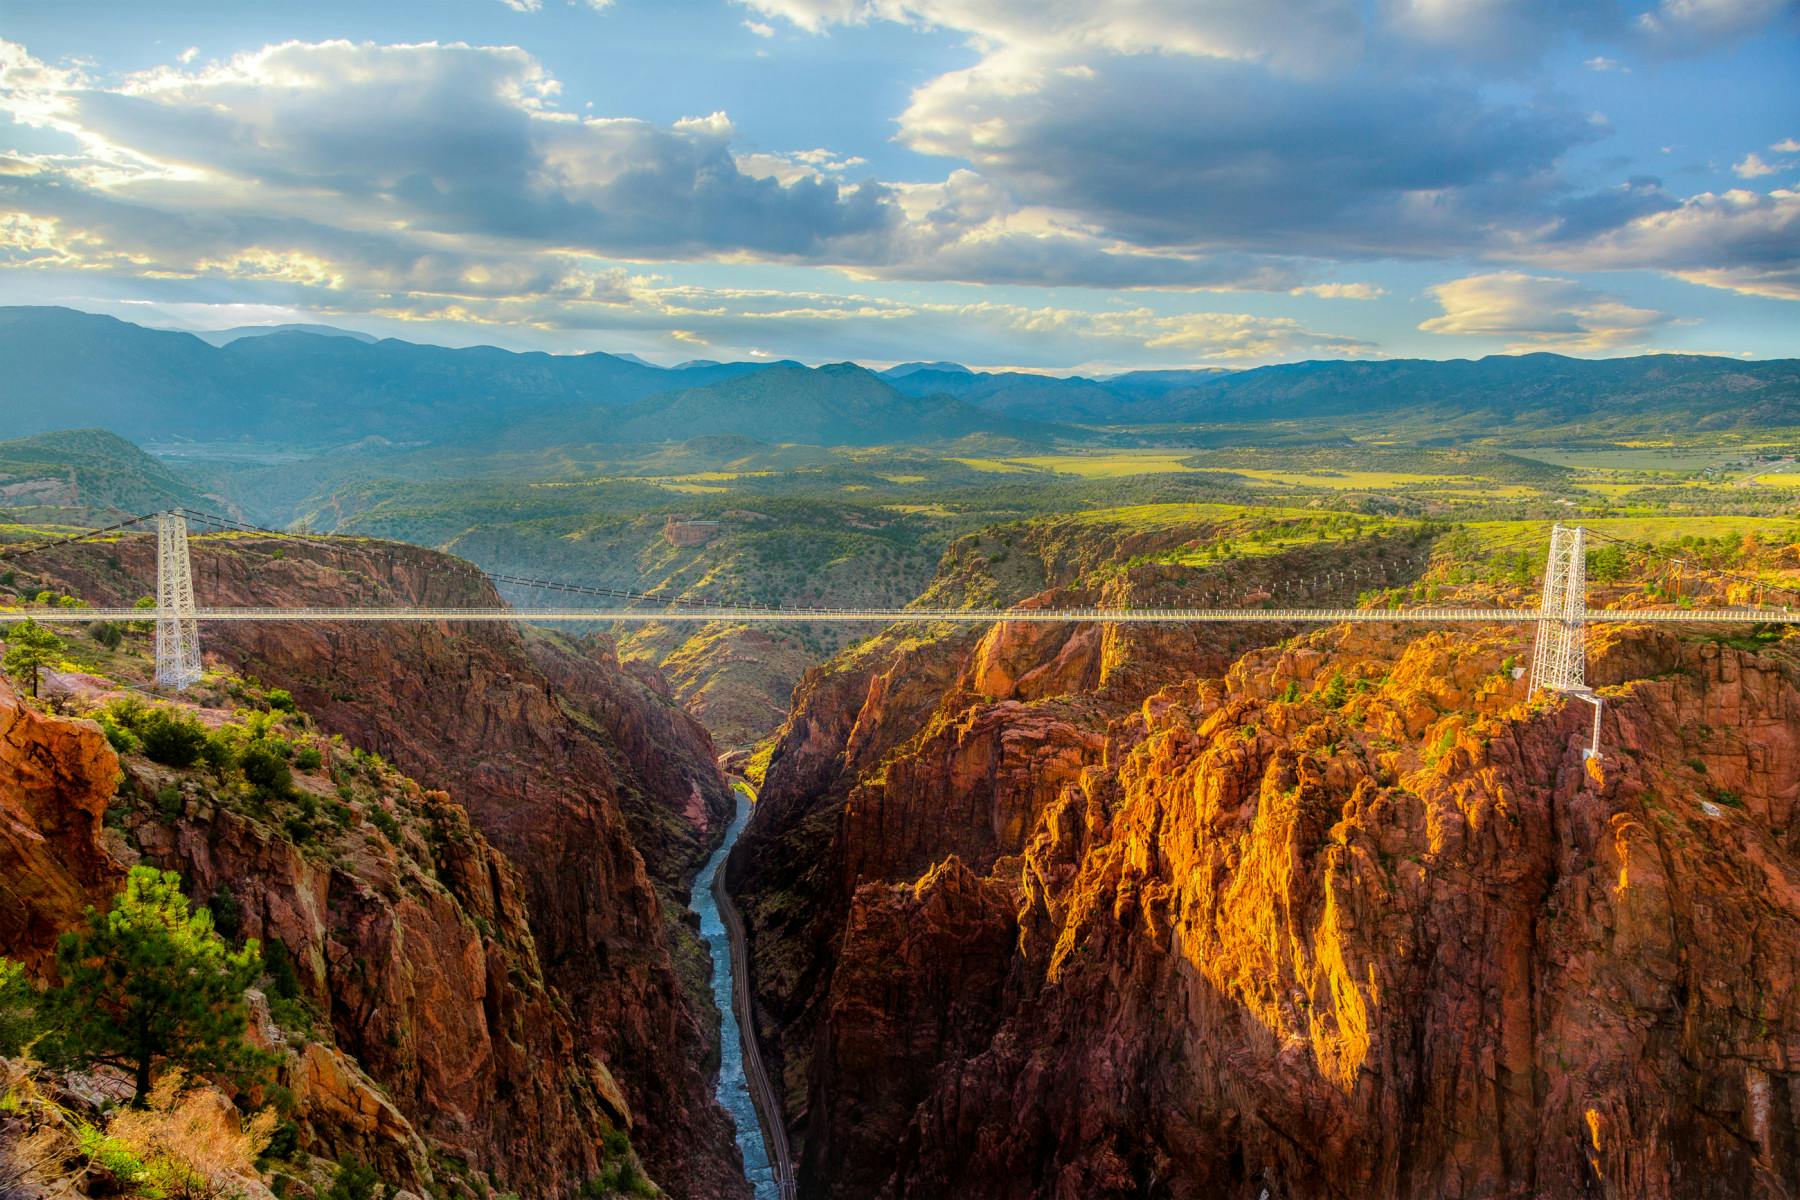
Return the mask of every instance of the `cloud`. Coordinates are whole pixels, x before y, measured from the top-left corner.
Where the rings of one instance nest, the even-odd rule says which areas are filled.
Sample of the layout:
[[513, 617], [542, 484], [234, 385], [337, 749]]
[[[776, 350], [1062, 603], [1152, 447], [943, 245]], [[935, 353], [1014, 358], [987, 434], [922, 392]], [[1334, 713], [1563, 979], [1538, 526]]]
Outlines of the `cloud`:
[[1788, 163], [1770, 163], [1765, 161], [1757, 154], [1753, 152], [1748, 154], [1733, 166], [1732, 171], [1741, 178], [1751, 179], [1776, 174], [1788, 168]]
[[1496, 227], [1530, 227], [1557, 190], [1555, 168], [1561, 154], [1600, 135], [1586, 119], [1572, 114], [1490, 104], [1460, 84], [1396, 81], [1364, 73], [1297, 78], [1279, 76], [1260, 64], [1163, 56], [1089, 58], [1078, 72], [1039, 59], [996, 55], [918, 88], [900, 122], [900, 139], [917, 152], [963, 159], [1022, 203], [1060, 210], [1110, 236], [1141, 247], [1332, 256], [1414, 255], [1480, 249]]
[[1471, 276], [1427, 288], [1444, 313], [1420, 324], [1419, 329], [1432, 334], [1506, 338], [1508, 351], [1554, 350], [1565, 354], [1602, 353], [1642, 346], [1647, 335], [1669, 324], [1672, 318], [1662, 312], [1630, 306], [1569, 279], [1529, 275], [1517, 272], [1498, 272]]
[[1301, 286], [1290, 289], [1291, 294], [1308, 295], [1331, 299], [1374, 300], [1388, 295], [1385, 288], [1365, 283], [1327, 283], [1323, 284]]
[[1800, 139], [1789, 137], [1770, 145], [1769, 149], [1778, 153], [1791, 153], [1800, 152]]
[[1119, 54], [1156, 54], [1243, 59], [1304, 65], [1339, 59], [1355, 50], [1362, 38], [1362, 20], [1352, 0], [1214, 0], [1200, 5], [1189, 0], [1117, 0], [1101, 5], [1088, 0], [739, 0], [763, 16], [785, 20], [816, 35], [833, 26], [863, 24], [878, 20], [962, 32], [980, 49], [1062, 53], [1077, 49]]
[[1626, 67], [1617, 60], [1601, 55], [1584, 60], [1584, 65], [1587, 69], [1598, 72], [1613, 72], [1630, 73], [1630, 68]]
[[[521, 301], [477, 302], [458, 306], [457, 319], [506, 326], [546, 326], [669, 337], [677, 329], [682, 337], [737, 354], [751, 354], [760, 346], [779, 345], [782, 353], [815, 361], [841, 359], [893, 361], [915, 356], [923, 344], [963, 361], [990, 362], [1000, 346], [1018, 362], [1052, 366], [1099, 360], [1135, 364], [1262, 363], [1302, 357], [1351, 357], [1372, 354], [1376, 347], [1364, 340], [1312, 329], [1290, 318], [1219, 312], [1162, 313], [1146, 307], [1093, 309], [980, 302], [964, 303], [897, 300], [868, 294], [717, 288], [639, 280], [630, 305], [571, 309]], [[440, 319], [440, 310], [414, 310], [412, 319]]]
[[775, 31], [771, 25], [753, 20], [746, 19], [742, 22], [742, 26], [754, 35], [761, 38], [768, 39], [774, 37]]
[[22, 86], [0, 91], [0, 106], [25, 121], [64, 130], [83, 143], [84, 158], [42, 163], [63, 173], [64, 183], [171, 212], [305, 219], [321, 212], [360, 230], [405, 228], [420, 236], [515, 239], [598, 253], [684, 257], [723, 251], [817, 257], [835, 243], [880, 234], [900, 217], [883, 188], [873, 184], [843, 185], [817, 176], [788, 184], [739, 172], [726, 145], [733, 131], [725, 113], [689, 118], [666, 128], [635, 119], [579, 117], [554, 108], [560, 85], [521, 49], [446, 45], [383, 46], [335, 42], [281, 44], [196, 71], [166, 69], [139, 75], [110, 91], [35, 70]]
[[1629, 221], [1573, 245], [1521, 250], [1520, 257], [1536, 256], [1566, 269], [1601, 270], [1642, 269], [1663, 271], [1693, 283], [1772, 298], [1800, 301], [1800, 190], [1777, 189], [1765, 194], [1741, 188], [1719, 193], [1705, 193]]
[[[482, 269], [483, 278], [563, 277], [572, 255], [648, 260], [738, 257], [841, 267], [868, 276], [1107, 287], [1286, 288], [1306, 281], [1298, 265], [1230, 254], [1151, 253], [1073, 221], [1051, 219], [969, 172], [953, 172], [940, 184], [889, 185], [857, 176], [864, 160], [819, 148], [782, 153], [734, 154], [736, 130], [724, 111], [686, 117], [665, 126], [630, 118], [579, 115], [560, 108], [561, 84], [520, 48], [330, 42], [280, 44], [197, 69], [159, 68], [103, 88], [73, 68], [52, 68], [0, 42], [0, 112], [73, 138], [79, 154], [25, 156], [19, 168], [41, 176], [33, 188], [14, 187], [10, 198], [24, 215], [58, 223], [61, 251], [97, 262], [155, 261], [157, 270], [195, 272], [199, 263], [325, 261], [334, 268], [301, 273], [331, 280], [395, 273], [386, 263], [414, 259], [427, 279], [449, 258], [521, 259], [518, 270]], [[337, 256], [373, 255], [363, 265]]]
[[1796, 10], [1795, 0], [1663, 0], [1655, 9], [1642, 13], [1636, 20], [1636, 30], [1664, 49], [1690, 52], [1748, 36], [1794, 14]]

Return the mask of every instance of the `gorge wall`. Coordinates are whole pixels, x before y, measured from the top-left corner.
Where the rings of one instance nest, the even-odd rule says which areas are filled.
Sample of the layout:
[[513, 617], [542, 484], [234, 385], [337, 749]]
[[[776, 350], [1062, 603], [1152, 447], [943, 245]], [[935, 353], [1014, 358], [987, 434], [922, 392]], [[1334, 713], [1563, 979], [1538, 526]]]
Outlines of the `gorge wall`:
[[[1583, 762], [1589, 707], [1524, 697], [1529, 628], [1368, 626], [1298, 634], [997, 626], [983, 633], [917, 629], [875, 640], [807, 677], [774, 754], [732, 875], [751, 927], [755, 996], [801, 1158], [802, 1195], [1060, 1197], [1788, 1196], [1799, 1190], [1800, 866], [1791, 836], [1800, 792], [1800, 674], [1791, 651], [1623, 626], [1591, 639], [1589, 676], [1607, 695], [1602, 761]], [[1070, 541], [1042, 599], [1225, 585], [1126, 561], [1144, 548]], [[1422, 564], [1409, 545], [1332, 547], [1336, 560], [1404, 577]], [[1235, 565], [1240, 590], [1257, 570], [1307, 575], [1306, 562], [1279, 555]], [[944, 593], [993, 591], [950, 556]]]
[[[729, 1121], [712, 1097], [718, 1026], [704, 982], [704, 951], [678, 915], [692, 873], [722, 835], [734, 806], [705, 731], [673, 702], [653, 672], [622, 668], [606, 644], [490, 626], [288, 625], [209, 626], [204, 635], [209, 660], [291, 693], [321, 727], [383, 757], [415, 781], [425, 867], [392, 853], [320, 870], [224, 813], [137, 837], [148, 857], [189, 873], [201, 893], [226, 880], [244, 896], [248, 932], [286, 943], [349, 1058], [391, 1094], [400, 1115], [434, 1146], [457, 1148], [505, 1187], [534, 1195], [567, 1194], [593, 1171], [597, 1140], [611, 1125], [628, 1127], [651, 1175], [675, 1197], [747, 1196]], [[202, 604], [491, 603], [491, 588], [464, 564], [431, 552], [378, 541], [196, 538], [193, 570]], [[92, 600], [131, 602], [154, 575], [147, 546], [132, 541], [70, 549], [34, 566], [48, 582]], [[67, 869], [30, 876], [67, 879], [52, 896], [20, 898], [34, 929], [66, 925], [78, 894], [103, 895], [108, 871], [79, 837], [54, 839]], [[100, 735], [53, 734], [69, 744], [29, 756], [80, 763], [65, 752]], [[427, 897], [399, 904], [395, 892]]]

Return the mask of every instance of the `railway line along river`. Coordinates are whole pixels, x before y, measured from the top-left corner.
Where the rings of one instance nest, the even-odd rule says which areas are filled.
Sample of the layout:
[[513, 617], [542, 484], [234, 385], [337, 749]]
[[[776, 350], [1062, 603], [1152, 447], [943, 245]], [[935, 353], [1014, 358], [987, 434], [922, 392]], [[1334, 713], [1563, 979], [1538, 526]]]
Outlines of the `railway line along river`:
[[750, 1014], [747, 980], [747, 949], [742, 921], [724, 890], [722, 867], [750, 815], [754, 796], [746, 783], [733, 783], [739, 806], [723, 842], [699, 872], [693, 885], [692, 906], [700, 918], [700, 932], [712, 957], [711, 989], [722, 1019], [718, 1099], [735, 1123], [737, 1141], [757, 1200], [786, 1200], [793, 1195], [793, 1176], [778, 1104], [761, 1062]]

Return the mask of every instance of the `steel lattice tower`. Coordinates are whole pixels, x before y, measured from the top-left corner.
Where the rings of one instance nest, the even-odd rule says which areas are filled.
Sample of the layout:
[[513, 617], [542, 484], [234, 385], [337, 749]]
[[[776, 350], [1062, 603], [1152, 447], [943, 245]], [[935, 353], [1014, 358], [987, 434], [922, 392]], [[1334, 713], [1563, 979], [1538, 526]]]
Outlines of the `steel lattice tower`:
[[1576, 697], [1595, 707], [1592, 743], [1585, 757], [1598, 758], [1602, 700], [1585, 685], [1585, 662], [1586, 576], [1585, 531], [1581, 526], [1566, 527], [1554, 525], [1544, 580], [1530, 680], [1530, 695], [1541, 689]]
[[179, 691], [199, 681], [202, 671], [186, 520], [178, 511], [158, 513], [156, 652], [155, 680], [159, 687]]

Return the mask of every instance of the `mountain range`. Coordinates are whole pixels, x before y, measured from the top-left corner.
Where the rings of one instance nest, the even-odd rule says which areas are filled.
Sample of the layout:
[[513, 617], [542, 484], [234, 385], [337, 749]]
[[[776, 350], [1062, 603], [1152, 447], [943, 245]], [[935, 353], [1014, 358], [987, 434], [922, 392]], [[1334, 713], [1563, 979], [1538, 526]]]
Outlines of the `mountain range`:
[[878, 374], [853, 364], [695, 362], [668, 369], [612, 353], [556, 355], [481, 347], [454, 349], [327, 330], [252, 327], [202, 336], [144, 328], [117, 319], [53, 307], [0, 307], [0, 405], [14, 434], [94, 424], [143, 442], [269, 441], [323, 447], [376, 439], [400, 446], [505, 444], [522, 449], [582, 443], [679, 441], [708, 434], [743, 434], [769, 441], [840, 445], [943, 441], [978, 433], [1049, 440], [1076, 435], [1068, 426], [1225, 425], [1241, 429], [1329, 420], [1337, 433], [1378, 431], [1417, 440], [1616, 437], [1671, 428], [1694, 430], [1800, 426], [1800, 359], [1753, 362], [1682, 354], [1585, 361], [1545, 353], [1466, 360], [1307, 361], [1242, 370], [1139, 371], [1104, 378], [979, 371], [944, 361], [907, 363]]

